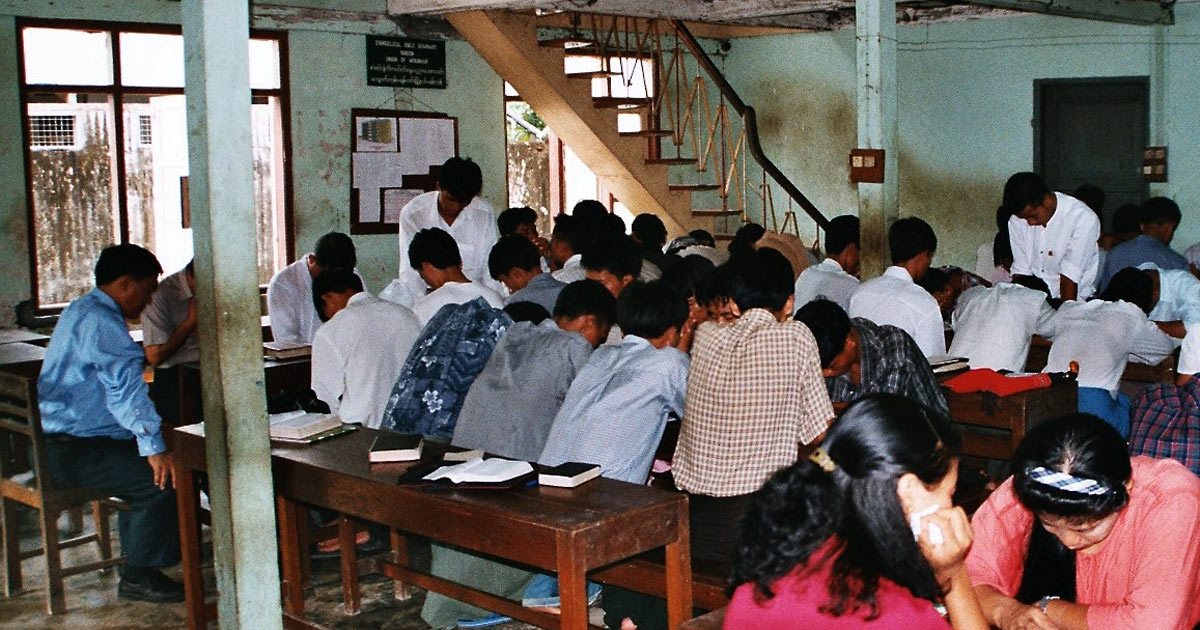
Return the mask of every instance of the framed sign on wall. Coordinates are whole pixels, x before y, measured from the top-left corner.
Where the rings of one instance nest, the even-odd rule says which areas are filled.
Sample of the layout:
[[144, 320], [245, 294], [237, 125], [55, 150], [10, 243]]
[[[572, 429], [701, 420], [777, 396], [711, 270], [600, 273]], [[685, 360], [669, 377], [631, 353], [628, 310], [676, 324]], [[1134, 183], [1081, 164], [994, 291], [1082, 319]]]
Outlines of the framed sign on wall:
[[351, 169], [350, 234], [398, 234], [400, 209], [413, 198], [436, 188], [437, 171], [446, 160], [458, 154], [457, 118], [441, 113], [356, 108], [351, 110]]

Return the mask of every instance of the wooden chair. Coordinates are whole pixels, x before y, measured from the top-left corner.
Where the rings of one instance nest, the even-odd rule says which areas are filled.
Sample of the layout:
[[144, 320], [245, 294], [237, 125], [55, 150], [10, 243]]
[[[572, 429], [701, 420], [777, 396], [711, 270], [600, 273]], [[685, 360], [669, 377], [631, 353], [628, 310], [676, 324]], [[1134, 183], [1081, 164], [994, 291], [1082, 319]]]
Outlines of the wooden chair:
[[[109, 527], [109, 517], [112, 510], [122, 508], [124, 504], [116, 499], [110, 499], [107, 491], [90, 488], [56, 489], [50, 481], [45, 441], [39, 412], [35, 381], [31, 378], [0, 372], [0, 521], [3, 527], [4, 596], [10, 596], [22, 589], [21, 561], [42, 554], [46, 562], [47, 610], [51, 615], [65, 612], [64, 578], [93, 570], [103, 570], [123, 562], [123, 557], [113, 557]], [[94, 533], [59, 540], [57, 523], [60, 513], [91, 502], [95, 521]], [[18, 502], [38, 511], [42, 540], [41, 548], [21, 552], [16, 513]], [[62, 566], [61, 549], [96, 542], [100, 553], [100, 560], [70, 567]], [[12, 449], [32, 445], [33, 483], [24, 483], [13, 477], [26, 471], [13, 467]]]

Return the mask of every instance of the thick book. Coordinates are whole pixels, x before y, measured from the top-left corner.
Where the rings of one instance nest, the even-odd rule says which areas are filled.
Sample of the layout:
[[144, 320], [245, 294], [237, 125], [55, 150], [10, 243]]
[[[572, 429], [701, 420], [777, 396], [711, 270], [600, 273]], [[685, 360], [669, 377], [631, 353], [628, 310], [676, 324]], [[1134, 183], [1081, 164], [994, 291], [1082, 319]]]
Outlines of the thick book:
[[339, 416], [335, 414], [307, 413], [299, 411], [271, 415], [269, 432], [272, 438], [291, 440], [302, 440], [327, 431], [340, 427], [342, 422]]
[[369, 449], [369, 461], [373, 463], [412, 461], [420, 459], [423, 446], [423, 439], [421, 435], [391, 432], [385, 432], [378, 435]]
[[601, 469], [599, 465], [574, 462], [568, 462], [549, 468], [543, 469], [538, 476], [538, 485], [568, 488], [573, 488], [600, 476]]
[[272, 341], [263, 343], [263, 349], [264, 357], [270, 359], [285, 359], [311, 356], [311, 346], [307, 344], [296, 343], [292, 342]]

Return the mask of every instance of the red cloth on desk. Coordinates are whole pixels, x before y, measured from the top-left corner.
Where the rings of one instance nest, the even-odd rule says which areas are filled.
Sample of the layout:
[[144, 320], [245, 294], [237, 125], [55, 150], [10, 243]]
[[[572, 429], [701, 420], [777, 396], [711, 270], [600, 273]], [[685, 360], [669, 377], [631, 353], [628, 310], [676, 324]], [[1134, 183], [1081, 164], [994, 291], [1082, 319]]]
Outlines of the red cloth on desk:
[[942, 384], [955, 393], [969, 393], [981, 391], [987, 391], [1002, 396], [1009, 395], [1033, 389], [1043, 388], [1051, 386], [1050, 375], [1042, 373], [1013, 377], [1003, 375], [991, 369], [981, 368], [971, 370], [950, 379]]

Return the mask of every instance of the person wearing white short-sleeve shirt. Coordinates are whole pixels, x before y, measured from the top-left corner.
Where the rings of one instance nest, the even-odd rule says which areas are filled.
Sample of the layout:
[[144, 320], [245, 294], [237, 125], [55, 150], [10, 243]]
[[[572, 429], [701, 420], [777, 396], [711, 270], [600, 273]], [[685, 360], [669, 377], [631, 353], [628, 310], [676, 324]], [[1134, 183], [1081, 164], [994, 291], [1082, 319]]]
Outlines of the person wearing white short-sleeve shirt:
[[825, 234], [826, 259], [820, 263], [804, 269], [796, 280], [794, 291], [796, 310], [813, 300], [823, 298], [834, 302], [844, 309], [848, 308], [850, 297], [860, 283], [858, 278], [860, 254], [859, 246], [859, 219], [851, 215], [842, 215], [831, 220]]
[[1188, 270], [1170, 270], [1160, 269], [1153, 263], [1144, 263], [1137, 267], [1151, 278], [1157, 293], [1157, 301], [1149, 315], [1150, 319], [1169, 335], [1176, 338], [1182, 338], [1187, 334], [1186, 325], [1200, 322], [1200, 281]]
[[879, 325], [891, 325], [908, 332], [926, 357], [944, 355], [946, 351], [944, 325], [940, 308], [935, 297], [915, 283], [929, 270], [937, 244], [936, 235], [927, 223], [915, 216], [895, 221], [890, 228], [888, 237], [892, 263], [882, 275], [862, 283], [850, 298], [848, 314], [851, 318], [865, 318]]
[[308, 254], [281, 270], [272, 277], [267, 290], [267, 300], [273, 341], [303, 344], [311, 344], [317, 330], [321, 325], [321, 321], [315, 309], [312, 297], [312, 279], [325, 269], [340, 268], [354, 269], [356, 262], [356, 254], [353, 242], [348, 235], [338, 232], [331, 232], [318, 239], [314, 252]]
[[414, 300], [412, 310], [423, 326], [429, 322], [441, 307], [450, 304], [461, 304], [480, 297], [499, 310], [504, 307], [504, 300], [498, 293], [480, 283], [469, 280], [463, 273], [462, 260], [453, 236], [438, 228], [427, 228], [416, 233], [410, 243], [407, 254], [409, 262], [421, 279], [432, 290]]
[[[1013, 283], [1000, 283], [992, 287], [975, 286], [960, 294], [950, 321], [955, 333], [948, 352], [951, 356], [966, 357], [972, 369], [985, 368], [1015, 372], [1023, 371], [1034, 334], [1052, 338], [1055, 311], [1046, 300], [1048, 292]], [[1020, 276], [1039, 284], [1045, 286], [1040, 280], [1029, 276]]]
[[1065, 300], [1085, 300], [1094, 293], [1099, 266], [1099, 248], [1100, 222], [1094, 211], [1084, 203], [1066, 194], [1049, 191], [1041, 177], [1034, 173], [1024, 172], [1011, 176], [1004, 188], [1004, 206], [1013, 213], [1008, 225], [1013, 258], [1012, 275], [1035, 275], [1045, 281], [1053, 297]]
[[313, 282], [314, 306], [320, 309], [325, 323], [319, 328], [313, 341], [311, 386], [317, 397], [324, 402], [347, 423], [360, 424], [369, 428], [379, 428], [384, 410], [396, 379], [421, 330], [421, 323], [408, 308], [374, 297], [365, 291], [358, 276], [344, 268], [322, 272]]
[[492, 206], [478, 195], [482, 187], [482, 176], [479, 166], [469, 159], [455, 157], [445, 161], [438, 173], [438, 189], [418, 196], [407, 203], [401, 210], [399, 228], [399, 278], [385, 290], [388, 299], [410, 308], [416, 299], [425, 294], [425, 285], [408, 261], [408, 248], [415, 234], [425, 228], [438, 228], [450, 234], [458, 245], [463, 274], [472, 282], [479, 283], [498, 293], [503, 293], [503, 287], [488, 275], [487, 257], [499, 236]]

